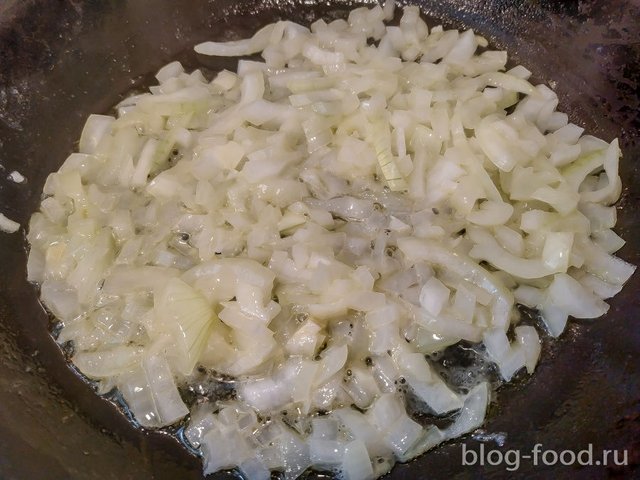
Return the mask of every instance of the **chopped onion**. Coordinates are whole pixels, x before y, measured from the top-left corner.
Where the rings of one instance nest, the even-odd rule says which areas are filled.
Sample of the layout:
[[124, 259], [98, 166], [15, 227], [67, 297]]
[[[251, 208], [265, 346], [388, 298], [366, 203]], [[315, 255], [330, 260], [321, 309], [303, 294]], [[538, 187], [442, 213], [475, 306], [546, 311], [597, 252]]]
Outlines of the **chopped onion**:
[[0, 213], [0, 230], [9, 233], [15, 233], [20, 228], [20, 224], [8, 218], [4, 214]]
[[[608, 312], [607, 299], [619, 292], [636, 267], [612, 255], [625, 244], [613, 230], [620, 191], [619, 145], [588, 136], [557, 109], [559, 99], [551, 88], [530, 84], [531, 72], [520, 65], [506, 71], [507, 52], [487, 50], [488, 41], [474, 32], [428, 28], [417, 6], [404, 6], [397, 25], [385, 24], [395, 18], [396, 1], [353, 9], [346, 19], [318, 20], [308, 28], [284, 20], [265, 26], [250, 38], [200, 43], [194, 50], [201, 55], [240, 57], [260, 54], [263, 60], [239, 58], [235, 72], [220, 71], [210, 82], [201, 71], [187, 72], [175, 61], [156, 72], [157, 85], [116, 105], [117, 116], [90, 115], [82, 132], [77, 150], [46, 180], [41, 208], [30, 220], [28, 279], [41, 284], [41, 300], [61, 322], [58, 343], [73, 342], [75, 366], [104, 392], [117, 386], [133, 420], [143, 427], [159, 428], [186, 422], [178, 436], [202, 455], [205, 475], [234, 468], [245, 478], [267, 480], [277, 470], [286, 479], [298, 478], [311, 467], [350, 480], [374, 479], [444, 441], [466, 434], [482, 425], [490, 398], [483, 362], [495, 364], [504, 383], [525, 369], [532, 375], [542, 352], [537, 328], [522, 324], [515, 302], [538, 310], [551, 337], [561, 335], [569, 318], [596, 318]], [[463, 342], [471, 342], [480, 362], [464, 368], [434, 363], [444, 348], [468, 348]], [[453, 421], [444, 429], [415, 421], [420, 416], [445, 415]], [[0, 229], [13, 233], [20, 225], [0, 214]], [[185, 387], [196, 398], [190, 410], [180, 396]]]
[[176, 349], [169, 354], [174, 360], [176, 369], [185, 375], [191, 374], [201, 355], [212, 329], [217, 330], [214, 334], [221, 334], [221, 326], [208, 302], [196, 291], [181, 280], [173, 277], [153, 301], [158, 323], [154, 328], [154, 335], [170, 334]]
[[78, 148], [80, 153], [90, 154], [95, 153], [103, 137], [109, 133], [115, 120], [113, 117], [109, 116], [92, 114], [89, 117], [85, 125], [81, 135]]
[[15, 171], [11, 171], [7, 177], [7, 178], [15, 183], [23, 183], [27, 180], [26, 179], [20, 172], [13, 170]]

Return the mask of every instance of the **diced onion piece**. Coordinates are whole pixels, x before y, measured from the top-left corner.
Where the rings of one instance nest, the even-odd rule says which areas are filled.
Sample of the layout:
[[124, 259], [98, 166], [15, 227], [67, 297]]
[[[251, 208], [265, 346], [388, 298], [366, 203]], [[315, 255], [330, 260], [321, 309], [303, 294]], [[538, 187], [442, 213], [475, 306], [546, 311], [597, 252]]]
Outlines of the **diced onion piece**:
[[258, 31], [252, 38], [247, 39], [223, 42], [205, 42], [195, 46], [195, 51], [203, 55], [232, 57], [250, 55], [260, 52], [270, 43], [272, 35], [276, 28], [276, 24], [270, 24]]
[[391, 142], [390, 133], [387, 127], [381, 122], [374, 122], [372, 126], [370, 137], [375, 150], [379, 166], [385, 179], [387, 184], [392, 191], [401, 191], [407, 189], [407, 184], [399, 169], [397, 164], [393, 158], [391, 151]]
[[189, 413], [189, 410], [183, 402], [176, 386], [172, 373], [166, 360], [160, 356], [152, 356], [144, 359], [142, 365], [149, 383], [154, 402], [159, 416], [159, 421], [161, 425], [169, 425], [174, 423]]
[[541, 348], [539, 337], [537, 332], [534, 327], [528, 326], [519, 326], [515, 328], [516, 341], [523, 349], [525, 356], [526, 367], [529, 374], [533, 373], [539, 357], [540, 356]]
[[15, 183], [23, 183], [27, 180], [26, 179], [21, 173], [15, 170], [11, 171], [7, 177], [7, 178]]
[[90, 154], [94, 153], [103, 137], [109, 133], [115, 118], [109, 116], [92, 114], [88, 117], [81, 135], [78, 148], [80, 153]]
[[544, 264], [550, 271], [559, 272], [566, 272], [569, 266], [570, 255], [572, 250], [574, 234], [571, 232], [549, 232], [546, 236], [542, 254], [542, 260]]
[[111, 349], [89, 352], [80, 352], [72, 358], [74, 363], [85, 375], [97, 378], [106, 378], [118, 375], [131, 369], [135, 369], [141, 362], [144, 349], [142, 347], [128, 346], [117, 346]]
[[332, 346], [328, 348], [322, 353], [320, 363], [320, 369], [315, 380], [315, 385], [321, 385], [324, 383], [335, 374], [341, 370], [347, 361], [348, 349], [346, 345], [342, 345], [340, 346]]
[[0, 213], [0, 231], [3, 231], [7, 233], [14, 233], [19, 230], [20, 224], [8, 218], [4, 214]]
[[484, 420], [489, 401], [489, 386], [487, 382], [482, 382], [476, 386], [466, 395], [463, 406], [461, 410], [453, 424], [444, 431], [447, 438], [456, 438], [481, 426]]
[[567, 314], [577, 318], [596, 318], [601, 316], [608, 311], [609, 307], [607, 304], [587, 290], [576, 280], [572, 277], [566, 274], [556, 274], [548, 290], [549, 297], [547, 301], [552, 303], [555, 307], [566, 311]]
[[505, 224], [513, 214], [514, 209], [510, 204], [488, 200], [481, 204], [478, 209], [468, 214], [467, 219], [474, 224], [486, 226], [493, 226]]
[[422, 307], [432, 315], [435, 316], [439, 315], [445, 305], [449, 301], [450, 290], [440, 281], [434, 277], [431, 277], [422, 288], [420, 294], [420, 303]]
[[168, 364], [165, 359], [159, 356], [152, 356], [144, 359], [142, 363], [143, 368], [122, 376], [119, 385], [128, 406], [134, 414], [137, 421], [143, 426], [152, 427], [171, 425], [189, 413], [188, 409], [184, 404], [181, 399]]
[[156, 328], [171, 335], [172, 340], [176, 350], [172, 354], [172, 358], [179, 371], [185, 375], [191, 374], [201, 355], [212, 329], [219, 335], [222, 330], [220, 323], [208, 302], [195, 290], [180, 279], [174, 278], [169, 280], [164, 289], [156, 295], [154, 308], [159, 324]]

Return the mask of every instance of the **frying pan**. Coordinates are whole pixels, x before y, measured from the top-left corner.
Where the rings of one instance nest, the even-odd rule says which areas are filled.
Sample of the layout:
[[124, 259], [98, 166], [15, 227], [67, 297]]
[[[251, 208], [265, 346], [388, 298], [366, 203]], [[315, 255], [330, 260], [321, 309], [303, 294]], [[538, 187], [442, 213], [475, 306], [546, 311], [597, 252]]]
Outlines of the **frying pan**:
[[[320, 17], [343, 16], [354, 4], [343, 1], [284, 0], [280, 1], [186, 0], [0, 0], [0, 211], [24, 225], [38, 205], [44, 180], [73, 150], [87, 114], [108, 111], [122, 96], [149, 85], [156, 69], [177, 58], [188, 68], [202, 68], [209, 74], [221, 68], [234, 68], [235, 61], [197, 58], [190, 47], [197, 42], [245, 37], [266, 23], [285, 17], [306, 24]], [[37, 290], [25, 281], [26, 247], [23, 228], [17, 235], [0, 234], [0, 479], [200, 479], [201, 463], [165, 433], [136, 431], [112, 403], [94, 395], [92, 388], [68, 368], [62, 351], [49, 336], [50, 320], [39, 304]], [[523, 459], [517, 472], [506, 472], [505, 465], [463, 466], [461, 445], [478, 451], [481, 442], [471, 436], [443, 446], [407, 464], [397, 466], [388, 478], [595, 478], [639, 476], [640, 406], [640, 304], [640, 275], [635, 275], [613, 302], [609, 314], [598, 320], [573, 323], [558, 342], [545, 342], [542, 360], [533, 378], [523, 375], [517, 382], [499, 390], [497, 403], [492, 405], [484, 431], [507, 435], [502, 451], [513, 448], [527, 455], [537, 443], [546, 449], [579, 451], [591, 444], [596, 458], [603, 449], [628, 450], [628, 467], [537, 465]], [[625, 187], [619, 209], [618, 231], [628, 242], [619, 255], [633, 263], [640, 264], [640, 179], [638, 165], [640, 158], [640, 2], [619, 0], [550, 2], [544, 0], [516, 1], [426, 0], [418, 2], [432, 24], [471, 28], [488, 37], [494, 46], [507, 49], [514, 63], [522, 63], [534, 72], [534, 81], [552, 84], [560, 97], [560, 109], [589, 132], [608, 140], [619, 136], [624, 156], [621, 171]], [[14, 169], [27, 176], [26, 184], [15, 184], [5, 178]], [[218, 474], [214, 478], [232, 478], [232, 474]], [[494, 442], [484, 448], [499, 448]]]

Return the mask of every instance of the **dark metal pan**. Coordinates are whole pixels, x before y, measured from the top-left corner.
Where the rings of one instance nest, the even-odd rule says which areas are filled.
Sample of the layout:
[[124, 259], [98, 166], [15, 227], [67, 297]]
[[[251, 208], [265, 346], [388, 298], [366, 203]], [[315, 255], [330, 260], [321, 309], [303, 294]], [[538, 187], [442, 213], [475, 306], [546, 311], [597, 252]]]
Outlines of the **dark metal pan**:
[[[345, 1], [151, 0], [2, 0], [0, 8], [0, 211], [26, 225], [39, 200], [44, 180], [73, 149], [87, 114], [106, 111], [130, 90], [147, 86], [157, 68], [177, 57], [189, 68], [233, 68], [234, 61], [202, 64], [190, 48], [200, 41], [245, 36], [266, 23], [282, 17], [305, 23], [320, 17], [340, 16], [353, 5]], [[38, 302], [36, 289], [25, 281], [26, 245], [23, 233], [0, 235], [0, 479], [199, 479], [201, 463], [165, 434], [137, 432], [111, 403], [95, 396], [91, 388], [67, 367], [62, 352], [49, 336], [49, 319]], [[526, 456], [539, 443], [545, 449], [580, 451], [591, 443], [596, 460], [603, 449], [628, 449], [628, 467], [537, 465], [523, 459], [517, 472], [506, 472], [506, 464], [463, 466], [462, 447], [478, 450], [481, 443], [470, 437], [441, 447], [409, 464], [397, 466], [389, 478], [604, 478], [608, 476], [639, 476], [640, 448], [640, 280], [637, 274], [613, 301], [610, 313], [601, 320], [574, 322], [560, 340], [547, 347], [536, 374], [499, 391], [497, 405], [493, 406], [484, 430], [507, 434], [503, 450], [516, 449]], [[638, 165], [640, 158], [640, 5], [637, 0], [569, 1], [565, 2], [497, 0], [484, 2], [465, 0], [432, 1], [417, 1], [434, 23], [473, 28], [534, 72], [535, 80], [556, 85], [563, 111], [569, 112], [571, 120], [608, 141], [619, 135], [624, 155], [622, 174], [625, 187], [619, 210], [618, 230], [628, 242], [620, 255], [632, 263], [640, 264], [640, 176]], [[29, 179], [21, 186], [5, 179], [16, 168]]]

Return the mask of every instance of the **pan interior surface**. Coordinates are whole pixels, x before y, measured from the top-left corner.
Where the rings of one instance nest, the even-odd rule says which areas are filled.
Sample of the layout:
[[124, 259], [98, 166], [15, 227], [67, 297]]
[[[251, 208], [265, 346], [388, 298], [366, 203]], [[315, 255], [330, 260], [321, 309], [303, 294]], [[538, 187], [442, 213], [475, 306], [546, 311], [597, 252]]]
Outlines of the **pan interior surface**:
[[[348, 2], [193, 0], [152, 1], [52, 2], [43, 0], [7, 1], [0, 9], [0, 211], [25, 226], [38, 204], [45, 179], [72, 152], [87, 115], [107, 111], [127, 94], [149, 87], [158, 68], [177, 58], [189, 69], [201, 68], [205, 74], [235, 67], [235, 59], [202, 59], [193, 54], [192, 45], [205, 41], [244, 38], [269, 22], [286, 18], [306, 25], [316, 19], [344, 17], [355, 4]], [[63, 353], [50, 337], [50, 320], [40, 305], [36, 289], [25, 281], [26, 244], [23, 233], [0, 235], [0, 455], [1, 478], [101, 479], [140, 478], [202, 478], [200, 460], [183, 449], [174, 438], [162, 433], [137, 431], [112, 403], [99, 397], [67, 364]], [[640, 263], [638, 204], [640, 188], [638, 169], [640, 125], [640, 47], [638, 43], [640, 7], [632, 2], [616, 1], [526, 3], [499, 0], [479, 3], [463, 0], [444, 2], [419, 1], [432, 26], [443, 21], [448, 27], [473, 28], [534, 73], [534, 81], [553, 84], [560, 98], [560, 110], [569, 113], [570, 120], [608, 141], [619, 136], [623, 152], [621, 176], [626, 189], [621, 198], [617, 231], [629, 242], [620, 255], [630, 263]], [[640, 415], [640, 370], [635, 356], [640, 349], [640, 329], [635, 328], [640, 309], [636, 294], [640, 285], [636, 274], [611, 304], [611, 310], [603, 319], [573, 323], [560, 340], [546, 345], [535, 376], [501, 389], [483, 430], [507, 434], [504, 449], [516, 449], [527, 455], [537, 442], [547, 449], [580, 451], [591, 443], [594, 453], [607, 449], [629, 449], [631, 464], [639, 449]], [[390, 478], [468, 478], [470, 470], [492, 479], [505, 474], [505, 466], [463, 466], [460, 441], [448, 444], [392, 471]], [[536, 466], [522, 461], [518, 473], [559, 478], [602, 473], [603, 467]], [[5, 178], [14, 169], [26, 176], [28, 182], [18, 185]], [[477, 450], [481, 442], [467, 438], [466, 447]], [[237, 478], [230, 474], [216, 474], [213, 478]]]

